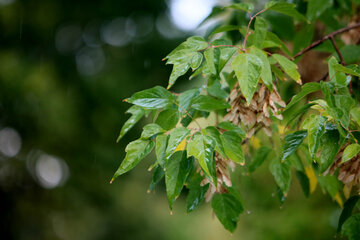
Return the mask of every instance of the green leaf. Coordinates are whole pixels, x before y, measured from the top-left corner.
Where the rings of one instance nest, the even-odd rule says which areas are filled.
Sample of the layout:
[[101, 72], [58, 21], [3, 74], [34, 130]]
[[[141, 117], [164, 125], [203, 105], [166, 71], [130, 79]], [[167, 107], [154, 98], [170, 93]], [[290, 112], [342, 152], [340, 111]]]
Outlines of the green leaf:
[[230, 232], [234, 232], [236, 228], [239, 217], [239, 216], [244, 210], [242, 202], [237, 195], [229, 193], [225, 193], [221, 194], [217, 194], [213, 197], [212, 202], [212, 207], [215, 214], [224, 227], [226, 229], [230, 231]]
[[194, 36], [189, 38], [181, 44], [163, 59], [167, 59], [167, 64], [174, 64], [172, 72], [170, 76], [168, 88], [170, 88], [180, 76], [184, 75], [188, 70], [191, 66], [194, 70], [195, 69], [200, 66], [202, 58], [201, 54], [199, 55], [198, 51], [207, 48], [208, 44], [202, 37]]
[[271, 90], [272, 90], [273, 86], [272, 82], [273, 80], [272, 76], [271, 67], [267, 57], [267, 54], [263, 51], [255, 47], [251, 47], [250, 52], [250, 53], [255, 55], [261, 59], [262, 65], [261, 78], [265, 85]]
[[215, 64], [215, 60], [214, 57], [215, 59], [214, 53], [215, 49], [213, 48], [209, 48], [204, 51], [204, 55], [206, 60], [207, 67], [211, 74], [216, 75], [217, 73]]
[[161, 133], [165, 132], [165, 130], [161, 128], [158, 124], [154, 123], [151, 123], [147, 125], [143, 128], [143, 131], [141, 135], [141, 139], [149, 139], [158, 134]]
[[277, 54], [273, 54], [272, 57], [273, 58], [278, 62], [285, 73], [298, 83], [301, 84], [300, 74], [299, 74], [297, 65], [285, 57], [281, 55]]
[[340, 148], [340, 142], [339, 144], [340, 137], [339, 132], [336, 130], [327, 130], [321, 137], [321, 141], [320, 145], [321, 153], [319, 161], [320, 167], [320, 172], [322, 173], [327, 170], [334, 161], [335, 158]]
[[200, 67], [201, 64], [203, 59], [203, 55], [199, 52], [196, 52], [191, 59], [190, 63], [190, 67], [191, 67], [193, 71]]
[[284, 139], [285, 142], [284, 147], [282, 160], [283, 160], [287, 159], [290, 155], [296, 151], [296, 150], [307, 136], [307, 131], [305, 130], [302, 130], [286, 135]]
[[149, 109], [154, 109], [165, 108], [169, 107], [173, 104], [175, 100], [173, 95], [164, 88], [160, 86], [156, 86], [156, 87], [141, 91], [134, 94], [129, 98], [126, 101], [135, 105], [136, 105]]
[[264, 162], [271, 151], [271, 148], [270, 148], [266, 146], [261, 146], [261, 147], [257, 149], [254, 156], [252, 161], [247, 165], [248, 167], [248, 171], [251, 173], [255, 171], [258, 167], [260, 167], [263, 162]]
[[217, 183], [216, 178], [216, 169], [214, 157], [214, 149], [216, 145], [216, 141], [213, 138], [208, 136], [204, 136], [200, 134], [196, 134], [187, 145], [187, 149], [188, 157], [191, 156], [195, 157], [198, 161], [201, 167], [206, 174], [214, 180], [212, 181], [216, 184]]
[[243, 129], [236, 125], [228, 121], [223, 121], [225, 122], [221, 122], [218, 124], [218, 128], [230, 131], [236, 132], [239, 136], [239, 137], [244, 138], [246, 137], [246, 133]]
[[154, 190], [156, 185], [162, 180], [165, 174], [164, 170], [162, 169], [164, 168], [159, 165], [158, 164], [155, 168], [153, 175], [152, 180], [149, 187], [149, 191], [153, 191]]
[[256, 17], [255, 26], [254, 36], [254, 40], [253, 42], [256, 47], [261, 48], [264, 41], [265, 40], [268, 27], [268, 25], [265, 19], [261, 17]]
[[145, 110], [142, 108], [138, 106], [132, 106], [125, 112], [133, 115], [124, 123], [124, 124], [120, 132], [120, 134], [117, 140], [118, 143], [124, 135], [142, 118], [145, 114]]
[[343, 210], [339, 218], [338, 226], [337, 231], [338, 232], [340, 232], [342, 227], [344, 223], [351, 215], [353, 210], [356, 205], [356, 204], [360, 198], [360, 196], [359, 196], [356, 195], [351, 197], [345, 202]]
[[350, 113], [352, 117], [359, 126], [360, 124], [360, 109], [357, 105], [356, 107], [352, 108], [350, 112]]
[[311, 155], [312, 158], [314, 158], [320, 144], [320, 139], [325, 130], [325, 123], [327, 119], [328, 118], [318, 115], [311, 115], [310, 117], [305, 120], [303, 124], [303, 128], [308, 130], [308, 143], [309, 151]]
[[170, 135], [167, 148], [166, 150], [165, 161], [165, 165], [166, 163], [166, 162], [174, 152], [179, 144], [190, 134], [190, 130], [184, 127], [177, 127], [179, 128], [175, 128], [170, 134]]
[[146, 140], [139, 139], [129, 143], [125, 149], [126, 155], [124, 159], [115, 173], [111, 181], [112, 182], [113, 181], [119, 176], [127, 172], [133, 168], [145, 157], [151, 152], [154, 146], [154, 142], [147, 140]]
[[323, 190], [328, 192], [332, 198], [335, 198], [338, 192], [340, 185], [339, 187], [339, 182], [336, 176], [331, 175], [321, 176], [323, 175], [318, 175], [317, 178], [320, 186]]
[[[237, 51], [237, 49], [232, 47], [221, 47], [220, 50], [220, 57], [218, 67], [218, 72], [220, 73], [231, 58]], [[231, 44], [231, 42], [224, 42], [224, 44]]]
[[244, 165], [245, 163], [245, 158], [242, 149], [242, 139], [239, 135], [238, 133], [231, 131], [226, 131], [220, 137], [222, 141], [224, 147], [225, 153], [231, 160], [239, 164]]
[[219, 80], [215, 80], [215, 82], [210, 86], [207, 89], [208, 94], [215, 97], [224, 99], [225, 100], [229, 95], [222, 87], [221, 83], [220, 82], [220, 78]]
[[271, 163], [270, 162], [269, 169], [271, 173], [274, 177], [275, 181], [281, 190], [284, 194], [286, 196], [289, 190], [291, 182], [291, 174], [290, 167], [288, 163], [289, 162], [282, 162], [278, 159], [276, 158], [275, 157]]
[[350, 145], [346, 147], [343, 153], [342, 159], [341, 163], [347, 162], [348, 161], [354, 157], [358, 154], [359, 154], [360, 150], [360, 145], [358, 144], [350, 144]]
[[210, 185], [209, 183], [202, 186], [200, 185], [202, 180], [205, 178], [199, 174], [194, 174], [191, 179], [190, 183], [186, 186], [189, 188], [189, 192], [186, 201], [186, 209], [188, 213], [189, 213], [195, 210], [203, 201], [205, 197], [206, 192], [207, 192]]
[[167, 88], [168, 89], [172, 87], [172, 86], [180, 76], [184, 75], [189, 69], [193, 59], [197, 54], [198, 53], [191, 51], [193, 50], [183, 50], [173, 57], [178, 57], [176, 62], [172, 63], [168, 61], [167, 64], [174, 64], [173, 69], [170, 75], [169, 82]]
[[[270, 41], [274, 43], [279, 46], [280, 46], [280, 48], [286, 55], [290, 56], [292, 55], [288, 48], [287, 47], [281, 39], [275, 34], [273, 32], [267, 31], [266, 38], [266, 40]], [[265, 46], [261, 47], [264, 48], [264, 47]], [[265, 42], [264, 43], [265, 45]]]
[[343, 235], [348, 237], [349, 239], [350, 240], [356, 240], [360, 239], [360, 215], [359, 213], [353, 215], [345, 221], [345, 222], [342, 227], [342, 233]]
[[298, 20], [307, 21], [306, 17], [301, 14], [295, 9], [296, 5], [294, 4], [283, 2], [270, 1], [265, 5], [265, 9], [271, 10], [293, 17]]
[[312, 21], [318, 18], [322, 13], [333, 5], [333, 0], [309, 0], [307, 6], [307, 13], [306, 15], [309, 20]]
[[350, 122], [350, 111], [354, 105], [355, 103], [354, 99], [349, 95], [335, 95], [335, 103], [339, 113], [341, 111], [340, 120], [343, 126], [348, 127]]
[[156, 119], [155, 123], [162, 127], [165, 130], [169, 130], [175, 127], [177, 124], [180, 118], [178, 109], [167, 109], [165, 110], [160, 112], [157, 118]]
[[328, 62], [329, 74], [329, 78], [331, 83], [327, 83], [330, 84], [334, 83], [338, 86], [342, 87], [346, 87], [349, 83], [349, 82], [345, 74], [341, 71], [335, 70], [336, 66], [340, 65], [340, 69], [342, 66], [343, 65], [338, 64], [337, 59], [336, 61], [335, 57], [331, 57]]
[[332, 67], [335, 71], [345, 73], [345, 74], [349, 74], [355, 76], [360, 77], [360, 73], [357, 71], [352, 70], [354, 69], [349, 68], [337, 63], [333, 63], [332, 66]]
[[163, 168], [165, 167], [166, 151], [167, 146], [169, 138], [169, 136], [167, 135], [161, 134], [156, 137], [156, 146], [155, 151], [157, 159], [157, 163]]
[[182, 190], [186, 180], [193, 166], [193, 157], [187, 157], [186, 151], [177, 151], [166, 161], [165, 166], [165, 178], [166, 190], [170, 209], [172, 210], [174, 202], [180, 194]]
[[216, 99], [210, 96], [206, 95], [199, 95], [193, 99], [191, 107], [198, 110], [205, 111], [212, 111], [217, 110], [230, 108], [231, 106], [226, 102], [222, 100]]
[[293, 54], [295, 54], [299, 52], [306, 47], [311, 44], [312, 41], [314, 36], [315, 25], [313, 24], [303, 24], [301, 30], [297, 32], [294, 39], [294, 43]]
[[232, 67], [237, 77], [241, 91], [246, 99], [246, 100], [249, 105], [257, 88], [257, 86], [261, 73], [261, 69], [263, 64], [260, 58], [255, 55], [251, 54], [240, 54], [236, 56], [232, 63]]
[[231, 31], [238, 30], [239, 30], [239, 26], [235, 25], [223, 25], [225, 26], [221, 26], [217, 28], [213, 31], [211, 33], [209, 36], [209, 38], [210, 38], [216, 34], [218, 33]]
[[296, 171], [296, 175], [299, 181], [301, 187], [303, 191], [305, 196], [308, 197], [310, 194], [310, 182], [307, 176], [307, 175], [300, 171]]
[[193, 99], [194, 98], [200, 94], [200, 90], [198, 89], [192, 89], [184, 92], [178, 97], [179, 107], [179, 111], [184, 114], [185, 112], [189, 110], [191, 103], [191, 102]]
[[201, 26], [210, 19], [212, 19], [212, 18], [217, 16], [223, 13], [226, 10], [222, 7], [218, 6], [214, 6], [212, 9], [211, 13], [197, 26]]
[[283, 111], [285, 111], [298, 102], [304, 97], [313, 92], [315, 92], [321, 90], [320, 84], [319, 83], [311, 82], [312, 83], [307, 83], [303, 85], [300, 92], [293, 97], [292, 98], [290, 102], [287, 105]]
[[250, 3], [247, 3], [243, 2], [241, 3], [236, 3], [226, 7], [227, 8], [233, 8], [231, 9], [241, 10], [247, 12], [252, 12], [254, 9], [254, 5]]
[[216, 144], [215, 149], [222, 157], [226, 158], [226, 156], [222, 141], [221, 140], [219, 131], [213, 126], [209, 126], [207, 127], [206, 127], [204, 131], [203, 131], [205, 135], [207, 135], [211, 137], [215, 140]]

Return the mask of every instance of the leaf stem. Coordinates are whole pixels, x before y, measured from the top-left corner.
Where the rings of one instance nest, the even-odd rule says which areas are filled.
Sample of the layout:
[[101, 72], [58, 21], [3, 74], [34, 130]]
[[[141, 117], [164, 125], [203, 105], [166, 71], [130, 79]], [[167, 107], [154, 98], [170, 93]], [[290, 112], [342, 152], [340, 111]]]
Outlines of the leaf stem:
[[251, 34], [249, 31], [252, 21], [260, 14], [266, 11], [268, 9], [264, 9], [260, 11], [255, 14], [256, 15], [251, 16], [250, 20], [248, 24], [246, 32], [243, 43], [242, 46], [243, 44], [243, 49], [247, 48], [246, 47], [246, 44], [248, 36]]
[[200, 129], [201, 129], [201, 127], [199, 123], [189, 114], [187, 110], [182, 107], [175, 101], [174, 102], [181, 110], [185, 112], [187, 116], [189, 116], [192, 120], [193, 121], [197, 124]]

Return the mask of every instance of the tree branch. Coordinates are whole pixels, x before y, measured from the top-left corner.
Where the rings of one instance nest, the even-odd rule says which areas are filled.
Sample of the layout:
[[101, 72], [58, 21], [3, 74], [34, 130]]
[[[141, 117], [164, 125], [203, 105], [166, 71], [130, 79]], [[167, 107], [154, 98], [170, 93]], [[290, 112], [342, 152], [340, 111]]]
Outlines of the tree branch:
[[360, 22], [355, 24], [354, 25], [343, 28], [340, 29], [325, 36], [309, 45], [309, 46], [299, 52], [293, 56], [293, 59], [302, 55], [312, 49], [321, 44], [325, 41], [332, 38], [337, 35], [351, 30], [360, 27]]
[[346, 65], [346, 64], [342, 55], [334, 39], [334, 36], [330, 36], [330, 39], [340, 59], [341, 64], [344, 66]]
[[254, 19], [255, 18], [260, 14], [266, 11], [268, 9], [264, 9], [258, 12], [253, 16], [251, 17], [249, 22], [248, 25], [246, 33], [244, 39], [243, 43], [242, 45], [244, 50], [246, 47], [246, 45], [247, 39], [250, 34], [249, 30], [252, 22]]

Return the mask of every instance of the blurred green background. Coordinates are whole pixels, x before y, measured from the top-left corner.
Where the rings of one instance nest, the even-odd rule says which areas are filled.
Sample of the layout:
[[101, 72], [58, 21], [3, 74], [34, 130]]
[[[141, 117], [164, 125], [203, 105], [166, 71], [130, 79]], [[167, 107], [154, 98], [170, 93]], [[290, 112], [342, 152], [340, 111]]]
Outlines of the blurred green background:
[[[246, 213], [242, 215], [237, 231], [233, 234], [228, 233], [212, 215], [209, 204], [205, 205], [190, 215], [185, 214], [184, 196], [180, 197], [175, 206], [174, 214], [170, 216], [163, 182], [159, 185], [154, 193], [146, 193], [152, 174], [146, 170], [155, 156], [150, 156], [131, 172], [121, 177], [110, 186], [109, 181], [123, 158], [125, 145], [138, 137], [144, 120], [117, 145], [115, 141], [122, 125], [128, 116], [124, 114], [129, 105], [121, 101], [136, 91], [158, 85], [166, 86], [171, 67], [164, 64], [161, 59], [190, 34], [204, 34], [203, 30], [193, 30], [210, 11], [216, 0], [149, 0], [133, 1], [115, 0], [97, 1], [33, 0], [0, 0], [0, 239], [73, 239], [77, 240], [106, 239], [208, 239], [332, 239], [335, 234], [335, 228], [340, 211], [339, 207], [318, 189], [309, 199], [305, 198], [297, 182], [293, 181], [292, 189], [286, 202], [282, 207], [276, 196], [276, 186], [265, 165], [256, 173], [248, 177], [240, 171], [235, 173], [245, 203]], [[184, 78], [177, 84], [175, 91], [189, 87], [188, 79]]]

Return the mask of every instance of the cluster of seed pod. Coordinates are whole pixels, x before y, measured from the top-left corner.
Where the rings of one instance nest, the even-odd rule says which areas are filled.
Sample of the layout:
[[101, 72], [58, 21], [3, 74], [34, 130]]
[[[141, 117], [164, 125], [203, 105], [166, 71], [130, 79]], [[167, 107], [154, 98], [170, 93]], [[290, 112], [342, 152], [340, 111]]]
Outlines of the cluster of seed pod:
[[348, 161], [344, 163], [341, 163], [342, 158], [344, 150], [350, 144], [346, 144], [340, 149], [334, 161], [334, 162], [325, 173], [325, 174], [330, 173], [330, 174], [334, 174], [337, 168], [338, 169], [339, 167], [339, 172], [338, 179], [344, 183], [349, 185], [358, 184], [360, 183], [360, 154], [358, 154]]
[[[260, 123], [267, 135], [271, 136], [271, 131], [270, 127], [272, 123], [270, 116], [269, 108], [270, 108], [272, 115], [281, 120], [282, 120], [282, 115], [278, 114], [278, 109], [276, 105], [277, 104], [281, 107], [286, 107], [285, 103], [281, 98], [274, 85], [272, 93], [263, 83], [254, 95], [252, 100], [248, 106], [245, 98], [242, 94], [237, 83], [231, 92], [228, 101], [231, 106], [223, 120], [225, 121], [229, 121], [238, 126], [242, 123], [250, 128], [246, 136], [249, 138], [254, 134], [256, 128]], [[206, 201], [210, 201], [215, 193], [222, 193], [226, 192], [226, 188], [223, 185], [223, 183], [228, 186], [232, 185], [228, 168], [234, 169], [235, 165], [231, 160], [225, 159], [217, 152], [215, 150], [215, 159], [217, 175], [217, 186], [206, 178], [202, 181], [202, 186], [210, 182], [210, 186], [206, 195]]]
[[215, 152], [215, 158], [214, 156], [216, 166], [217, 182], [217, 186], [206, 178], [201, 182], [201, 185], [205, 185], [208, 183], [210, 184], [209, 188], [205, 196], [205, 199], [207, 202], [211, 200], [215, 193], [223, 193], [227, 192], [226, 188], [222, 185], [224, 184], [228, 186], [232, 186], [232, 183], [230, 178], [230, 174], [228, 169], [228, 165], [233, 171], [235, 167], [235, 163], [231, 160], [225, 159], [216, 151]]
[[232, 108], [228, 110], [228, 112], [224, 118], [225, 121], [229, 121], [238, 126], [242, 123], [250, 128], [246, 136], [249, 138], [255, 133], [255, 128], [260, 124], [263, 128], [265, 132], [270, 137], [272, 134], [270, 127], [272, 123], [270, 116], [269, 107], [271, 111], [273, 116], [281, 120], [282, 120], [282, 115], [278, 113], [278, 109], [276, 104], [282, 107], [286, 107], [286, 103], [282, 100], [274, 85], [272, 93], [263, 83], [259, 89], [254, 95], [249, 105], [246, 102], [245, 97], [241, 93], [238, 83], [231, 92], [228, 101]]

